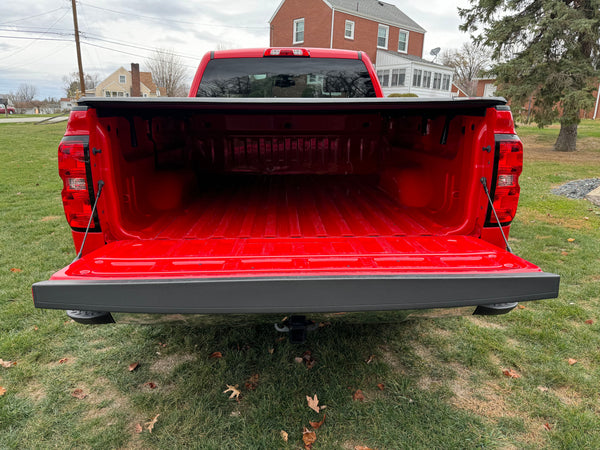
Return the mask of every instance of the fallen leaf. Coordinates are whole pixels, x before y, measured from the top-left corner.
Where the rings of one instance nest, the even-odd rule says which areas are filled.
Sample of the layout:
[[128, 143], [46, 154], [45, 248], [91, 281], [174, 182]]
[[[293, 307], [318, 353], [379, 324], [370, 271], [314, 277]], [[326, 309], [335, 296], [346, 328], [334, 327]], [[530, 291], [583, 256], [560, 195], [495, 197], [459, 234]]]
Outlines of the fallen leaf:
[[358, 389], [353, 395], [353, 400], [358, 401], [364, 401], [365, 399], [362, 390]]
[[271, 348], [268, 350], [269, 354], [273, 354], [274, 352], [274, 348]]
[[142, 433], [143, 429], [141, 424], [137, 423], [134, 428], [136, 433], [138, 434]]
[[258, 374], [253, 374], [245, 384], [246, 389], [249, 390], [254, 390], [257, 388], [259, 376]]
[[63, 364], [67, 362], [68, 360], [68, 358], [64, 358], [60, 359], [58, 363], [61, 364]]
[[276, 342], [281, 342], [286, 340], [286, 337], [284, 336], [278, 338], [277, 337]]
[[158, 345], [163, 348], [164, 348], [168, 345], [165, 343], [159, 342]]
[[153, 382], [149, 381], [149, 382], [144, 383], [144, 386], [146, 386], [151, 389], [156, 389], [157, 387], [157, 385]]
[[593, 319], [587, 319], [589, 320], [585, 320], [585, 324], [591, 325], [595, 322], [594, 321]]
[[241, 416], [241, 412], [239, 411], [232, 411], [230, 415], [232, 417], [237, 417]]
[[320, 428], [324, 423], [325, 422], [326, 414], [324, 414], [323, 419], [319, 422], [309, 422], [312, 428], [316, 430]]
[[571, 365], [571, 366], [577, 363], [578, 361], [576, 359], [570, 358], [568, 360], [569, 365]]
[[150, 421], [145, 423], [145, 425], [149, 432], [152, 433], [152, 431], [155, 425], [160, 414], [158, 414]]
[[550, 390], [546, 387], [542, 386], [538, 386], [537, 389], [542, 392], [547, 392]]
[[301, 364], [303, 362], [303, 358], [301, 357], [296, 357], [295, 356], [294, 361], [297, 363]]
[[305, 351], [302, 356], [302, 358], [307, 368], [308, 369], [312, 369], [316, 363], [316, 360], [312, 357], [312, 353], [309, 351]]
[[566, 240], [569, 242], [571, 242], [571, 243], [575, 241], [575, 239], [574, 238], [570, 238]]
[[5, 368], [9, 368], [17, 364], [16, 362], [10, 361], [3, 361], [1, 358], [0, 360], [0, 366], [4, 367]]
[[561, 254], [563, 256], [568, 256], [569, 253], [565, 251], [562, 251]]
[[222, 353], [220, 352], [213, 352], [209, 357], [209, 358], [218, 359], [223, 357]]
[[525, 305], [519, 304], [518, 307], [520, 309], [525, 309], [526, 308]]
[[545, 423], [543, 426], [547, 431], [551, 431], [552, 427], [549, 423]]
[[22, 272], [22, 269], [16, 268], [11, 268], [10, 271], [14, 273], [17, 273]]
[[378, 386], [379, 390], [383, 391], [385, 389], [385, 385], [383, 383], [379, 383], [378, 385], [377, 383], [377, 388]]
[[36, 326], [34, 326], [34, 331], [37, 331], [38, 329], [38, 327]]
[[357, 445], [357, 446], [354, 447], [354, 450], [375, 450], [369, 447]]
[[227, 389], [222, 393], [226, 393], [231, 391], [229, 398], [232, 399], [232, 398], [239, 399], [239, 395], [241, 394], [241, 390], [240, 392], [237, 388], [240, 386], [237, 384], [233, 386], [229, 385], [225, 385], [227, 386]]
[[317, 412], [318, 413], [320, 412], [320, 408], [318, 405], [319, 401], [316, 394], [315, 393], [314, 398], [309, 397], [311, 396], [306, 396], [309, 408], [310, 408]]
[[320, 322], [319, 324], [319, 328], [328, 327], [326, 326], [331, 326], [331, 322], [327, 321], [325, 322]]
[[514, 378], [516, 379], [521, 378], [521, 375], [519, 374], [515, 371], [511, 369], [504, 369], [502, 373], [506, 376], [510, 378]]
[[84, 393], [82, 389], [78, 388], [71, 393], [72, 396], [81, 400], [87, 397], [87, 394]]
[[373, 360], [375, 356], [376, 355], [370, 355], [368, 359], [366, 361], [365, 360], [366, 364], [370, 364]]
[[3, 396], [7, 391], [6, 389], [1, 386], [0, 387], [0, 396]]
[[139, 367], [139, 362], [134, 362], [128, 366], [128, 369], [131, 373]]
[[305, 449], [310, 449], [312, 448], [312, 444], [316, 441], [316, 433], [313, 431], [308, 430], [308, 428], [304, 427], [303, 432], [303, 437], [302, 439], [305, 445]]
[[286, 322], [284, 321], [288, 320], [288, 316], [286, 316], [279, 322]]
[[284, 441], [284, 442], [288, 442], [288, 433], [283, 430], [281, 430], [280, 433], [281, 436]]

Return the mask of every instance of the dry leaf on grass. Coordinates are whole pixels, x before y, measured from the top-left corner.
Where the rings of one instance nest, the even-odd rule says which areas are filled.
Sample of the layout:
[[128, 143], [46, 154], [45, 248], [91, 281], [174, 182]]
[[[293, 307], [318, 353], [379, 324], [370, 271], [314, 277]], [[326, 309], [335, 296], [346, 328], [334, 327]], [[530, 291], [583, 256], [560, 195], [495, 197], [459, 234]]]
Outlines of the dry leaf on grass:
[[221, 352], [213, 352], [209, 357], [209, 358], [216, 359], [222, 358], [223, 356]]
[[525, 305], [519, 304], [518, 307], [520, 309], [525, 309]]
[[87, 397], [87, 394], [84, 393], [82, 389], [78, 388], [77, 388], [70, 394], [74, 397], [81, 400]]
[[9, 368], [17, 364], [16, 361], [3, 361], [1, 358], [0, 361], [0, 366], [1, 366], [5, 368]]
[[6, 389], [1, 386], [0, 387], [0, 396], [3, 396], [7, 391]]
[[358, 401], [364, 401], [365, 399], [362, 390], [358, 389], [353, 395], [353, 400]]
[[23, 271], [22, 270], [18, 268], [11, 268], [10, 271], [14, 273], [18, 273]]
[[354, 447], [354, 450], [375, 450], [369, 447], [357, 445], [357, 446]]
[[276, 342], [281, 342], [286, 340], [288, 338], [284, 336], [283, 336], [278, 338], [277, 337]]
[[312, 428], [316, 430], [320, 428], [324, 423], [325, 422], [326, 414], [324, 414], [323, 419], [319, 422], [309, 422]]
[[578, 361], [576, 359], [570, 358], [568, 360], [568, 364], [572, 366], [573, 365], [577, 363]]
[[254, 390], [256, 389], [258, 384], [259, 376], [258, 374], [253, 374], [245, 384], [245, 386], [247, 390]]
[[385, 389], [385, 385], [383, 383], [379, 383], [378, 385], [377, 383], [377, 388], [378, 386], [379, 390], [383, 391]]
[[158, 414], [150, 421], [145, 423], [145, 425], [149, 432], [152, 433], [152, 431], [155, 425], [160, 414]]
[[68, 360], [68, 358], [63, 358], [58, 361], [59, 364], [63, 364], [67, 362]]
[[165, 348], [167, 345], [168, 344], [160, 342], [158, 343], [159, 347]]
[[543, 426], [545, 430], [550, 431], [551, 431], [552, 427], [549, 423], [545, 423]]
[[230, 399], [235, 398], [237, 401], [239, 398], [240, 393], [241, 395], [241, 391], [238, 390], [239, 385], [237, 384], [233, 386], [231, 385], [227, 385], [226, 384], [227, 388], [223, 393], [226, 393], [231, 391], [231, 393], [229, 397]]
[[575, 241], [575, 239], [574, 238], [570, 238], [566, 240], [571, 243]]
[[316, 363], [317, 362], [312, 356], [312, 355], [311, 351], [305, 351], [302, 356], [302, 358], [307, 368], [308, 369], [312, 369]]
[[515, 371], [511, 369], [504, 369], [502, 373], [507, 377], [516, 379], [521, 378], [521, 375]]
[[142, 433], [143, 429], [141, 424], [137, 423], [134, 428], [136, 434], [138, 434]]
[[563, 256], [568, 256], [569, 253], [565, 251], [562, 251], [561, 254]]
[[319, 401], [316, 394], [315, 393], [314, 398], [309, 397], [311, 396], [306, 396], [309, 408], [313, 409], [315, 412], [319, 413], [321, 409], [318, 405]]
[[301, 357], [295, 357], [294, 360], [296, 363], [301, 364], [303, 362], [303, 358]]
[[370, 355], [368, 359], [364, 362], [366, 362], [366, 364], [370, 364], [374, 359], [375, 355]]
[[274, 348], [271, 348], [268, 350], [269, 354], [273, 354], [274, 352]]
[[157, 387], [157, 385], [153, 382], [149, 381], [149, 382], [144, 383], [144, 386], [148, 387], [150, 389], [156, 389]]
[[308, 430], [308, 428], [304, 427], [303, 432], [303, 437], [302, 439], [305, 445], [305, 449], [310, 449], [312, 448], [312, 444], [316, 441], [316, 433], [313, 431]]
[[131, 372], [135, 371], [139, 366], [139, 362], [134, 362], [128, 366], [128, 370]]
[[550, 390], [546, 387], [542, 386], [538, 386], [537, 389], [542, 392], [547, 392]]
[[593, 319], [587, 319], [589, 320], [585, 320], [585, 324], [591, 325], [595, 322], [594, 321]]
[[281, 436], [284, 441], [284, 442], [288, 442], [288, 433], [283, 430], [281, 430], [280, 433]]

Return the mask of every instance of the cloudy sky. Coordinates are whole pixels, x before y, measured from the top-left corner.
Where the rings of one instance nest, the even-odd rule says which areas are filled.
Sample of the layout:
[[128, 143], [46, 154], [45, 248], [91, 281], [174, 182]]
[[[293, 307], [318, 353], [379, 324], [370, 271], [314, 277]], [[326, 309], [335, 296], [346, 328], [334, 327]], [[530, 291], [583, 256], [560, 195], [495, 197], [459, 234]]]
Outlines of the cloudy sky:
[[[190, 82], [199, 60], [205, 52], [217, 48], [267, 47], [269, 43], [268, 21], [281, 0], [200, 0], [174, 1], [130, 0], [126, 2], [113, 0], [82, 0], [77, 3], [80, 32], [82, 36], [82, 55], [84, 72], [98, 74], [101, 80], [121, 66], [129, 68], [131, 62], [140, 62], [143, 71], [145, 61], [155, 48], [170, 48], [181, 57], [188, 70]], [[15, 91], [21, 83], [31, 83], [38, 88], [38, 98], [64, 97], [63, 76], [77, 70], [72, 17], [70, 0], [32, 0], [10, 1], [0, 1], [0, 94]], [[386, 0], [394, 4], [427, 30], [424, 55], [429, 55], [429, 50], [436, 47], [457, 48], [469, 38], [458, 30], [459, 20], [457, 6], [468, 6], [468, 0], [433, 0], [417, 2], [406, 0]]]

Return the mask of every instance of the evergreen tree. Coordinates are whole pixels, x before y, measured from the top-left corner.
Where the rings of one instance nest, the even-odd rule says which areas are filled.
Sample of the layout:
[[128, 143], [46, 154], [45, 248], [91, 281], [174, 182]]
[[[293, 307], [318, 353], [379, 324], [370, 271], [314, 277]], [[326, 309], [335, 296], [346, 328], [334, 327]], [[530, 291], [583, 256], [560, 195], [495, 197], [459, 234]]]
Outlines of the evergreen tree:
[[470, 0], [471, 7], [458, 10], [463, 22], [461, 30], [471, 32], [476, 40], [490, 47], [495, 64], [490, 72], [496, 76], [500, 89], [499, 93], [510, 99], [514, 107], [525, 106], [533, 96], [535, 102], [533, 117], [541, 128], [560, 118], [561, 128], [554, 149], [560, 151], [576, 151], [577, 125], [580, 121], [580, 111], [594, 106], [593, 92], [598, 81], [598, 72], [600, 53], [600, 0]]

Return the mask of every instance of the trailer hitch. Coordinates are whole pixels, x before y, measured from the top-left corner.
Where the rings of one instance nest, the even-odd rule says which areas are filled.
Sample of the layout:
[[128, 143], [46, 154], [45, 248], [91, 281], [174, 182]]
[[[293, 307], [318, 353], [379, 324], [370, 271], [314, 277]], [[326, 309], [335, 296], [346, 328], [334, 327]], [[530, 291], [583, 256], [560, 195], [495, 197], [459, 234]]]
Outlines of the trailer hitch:
[[289, 341], [293, 344], [302, 344], [306, 342], [308, 331], [313, 331], [319, 327], [319, 324], [307, 319], [302, 315], [293, 315], [281, 323], [274, 324], [275, 328], [278, 332], [287, 333], [289, 334]]

